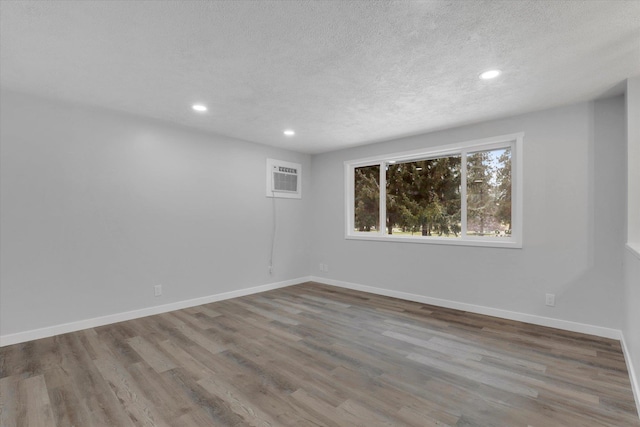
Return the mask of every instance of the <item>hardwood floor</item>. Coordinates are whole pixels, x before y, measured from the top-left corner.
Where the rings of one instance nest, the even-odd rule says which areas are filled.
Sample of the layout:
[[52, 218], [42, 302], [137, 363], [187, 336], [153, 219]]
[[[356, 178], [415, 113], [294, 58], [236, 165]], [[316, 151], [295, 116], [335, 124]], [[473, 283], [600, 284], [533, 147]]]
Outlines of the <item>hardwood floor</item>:
[[0, 425], [6, 426], [358, 426], [640, 426], [620, 343], [616, 341], [311, 283], [0, 348]]

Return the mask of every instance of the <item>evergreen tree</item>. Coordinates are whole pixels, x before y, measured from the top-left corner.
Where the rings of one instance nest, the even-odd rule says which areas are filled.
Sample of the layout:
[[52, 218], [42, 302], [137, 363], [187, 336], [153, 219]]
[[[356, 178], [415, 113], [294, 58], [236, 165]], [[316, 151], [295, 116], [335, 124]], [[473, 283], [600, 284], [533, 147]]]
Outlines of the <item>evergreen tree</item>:
[[467, 155], [467, 227], [468, 231], [472, 231], [482, 236], [487, 230], [487, 226], [494, 214], [495, 208], [495, 204], [493, 186], [493, 176], [495, 171], [490, 161], [490, 151], [481, 151], [473, 153]]
[[499, 158], [499, 165], [497, 171], [497, 197], [498, 205], [496, 213], [496, 217], [501, 223], [506, 225], [509, 231], [511, 228], [512, 217], [511, 196], [512, 192], [511, 165], [511, 150], [507, 148]]
[[397, 164], [389, 164], [387, 170], [387, 233], [392, 235], [394, 227], [413, 232], [419, 232], [426, 237], [436, 232], [439, 236], [460, 233], [460, 195], [459, 191], [460, 181], [460, 157], [444, 157], [440, 158]]
[[[461, 156], [450, 156], [424, 160], [386, 164], [386, 232], [392, 235], [397, 228], [404, 232], [419, 233], [424, 236], [458, 236], [461, 231]], [[482, 151], [468, 154], [465, 160], [467, 164], [467, 229], [471, 234], [485, 235], [511, 227], [511, 152], [507, 149]], [[379, 165], [355, 168], [355, 227], [360, 231], [380, 230], [379, 207]]]
[[389, 164], [386, 168], [386, 185], [387, 197], [386, 206], [387, 234], [393, 234], [393, 227], [411, 227], [413, 220], [413, 209], [411, 209], [411, 200], [408, 194], [413, 175], [410, 171], [408, 164]]
[[380, 192], [379, 181], [379, 165], [355, 168], [355, 204], [354, 209], [355, 219], [355, 227], [360, 231], [364, 231], [369, 232], [373, 228], [379, 229], [379, 196]]

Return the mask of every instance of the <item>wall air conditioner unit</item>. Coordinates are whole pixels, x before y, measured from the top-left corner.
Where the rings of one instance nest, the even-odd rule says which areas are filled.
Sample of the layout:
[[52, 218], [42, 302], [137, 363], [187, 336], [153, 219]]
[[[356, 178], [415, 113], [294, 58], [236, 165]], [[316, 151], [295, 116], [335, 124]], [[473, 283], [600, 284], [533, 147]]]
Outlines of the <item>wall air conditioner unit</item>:
[[301, 198], [301, 186], [302, 182], [301, 165], [296, 163], [287, 162], [273, 159], [267, 159], [267, 171], [266, 196], [280, 198]]

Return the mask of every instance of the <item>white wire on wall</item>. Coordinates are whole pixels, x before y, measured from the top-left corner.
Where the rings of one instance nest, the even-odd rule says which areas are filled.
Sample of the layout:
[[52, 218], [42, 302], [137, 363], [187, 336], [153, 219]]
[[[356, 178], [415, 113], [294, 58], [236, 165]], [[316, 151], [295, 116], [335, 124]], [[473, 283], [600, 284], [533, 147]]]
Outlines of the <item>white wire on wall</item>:
[[277, 228], [276, 207], [276, 200], [275, 193], [272, 191], [272, 222], [271, 248], [269, 262], [269, 274], [273, 274], [273, 263], [275, 248], [275, 241]]

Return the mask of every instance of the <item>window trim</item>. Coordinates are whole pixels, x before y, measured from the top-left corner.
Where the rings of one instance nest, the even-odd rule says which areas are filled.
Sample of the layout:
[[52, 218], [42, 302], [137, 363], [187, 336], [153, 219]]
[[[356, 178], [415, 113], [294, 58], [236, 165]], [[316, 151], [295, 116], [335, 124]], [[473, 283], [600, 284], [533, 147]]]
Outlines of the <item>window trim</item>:
[[[523, 188], [523, 156], [522, 156], [524, 132], [504, 135], [413, 150], [345, 161], [344, 166], [345, 188], [345, 239], [428, 244], [436, 244], [512, 248], [522, 248]], [[467, 220], [466, 179], [466, 160], [461, 162], [461, 234], [459, 238], [431, 236], [400, 236], [386, 234], [386, 227], [381, 226], [377, 233], [354, 231], [355, 171], [357, 167], [380, 165], [380, 174], [379, 182], [380, 190], [380, 224], [386, 223], [386, 173], [385, 164], [391, 162], [403, 162], [455, 155], [459, 155], [465, 160], [467, 153], [471, 152], [501, 148], [511, 146], [512, 184], [512, 213], [511, 236], [500, 239], [466, 235]]]

